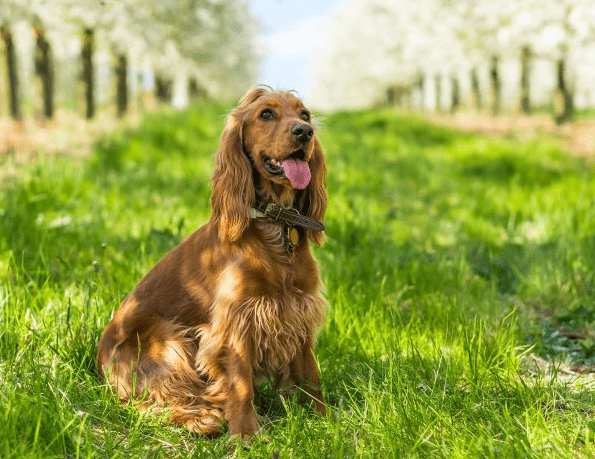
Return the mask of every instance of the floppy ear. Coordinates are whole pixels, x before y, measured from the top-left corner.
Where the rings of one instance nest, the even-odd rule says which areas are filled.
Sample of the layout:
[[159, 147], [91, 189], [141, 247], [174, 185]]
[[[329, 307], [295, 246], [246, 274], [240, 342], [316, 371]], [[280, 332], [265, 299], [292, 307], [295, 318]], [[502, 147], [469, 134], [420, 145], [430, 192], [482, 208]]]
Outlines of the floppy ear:
[[213, 211], [213, 217], [218, 227], [220, 240], [232, 242], [237, 241], [250, 224], [250, 210], [254, 203], [255, 191], [252, 175], [252, 166], [243, 148], [243, 139], [242, 135], [243, 121], [250, 105], [270, 92], [264, 87], [256, 87], [249, 90], [240, 101], [238, 106], [229, 114], [226, 126], [221, 136], [219, 149], [216, 160], [216, 168], [213, 175], [212, 184], [211, 206]]
[[[326, 167], [322, 148], [317, 138], [315, 136], [313, 140], [315, 142], [313, 155], [310, 161], [311, 180], [306, 190], [306, 199], [303, 207], [306, 211], [306, 215], [321, 222], [323, 221], [327, 204], [326, 179]], [[324, 241], [324, 232], [319, 232], [307, 230], [308, 237], [318, 245], [322, 245]]]
[[219, 149], [216, 159], [216, 168], [213, 175], [212, 184], [211, 206], [213, 211], [213, 218], [218, 227], [219, 238], [224, 241], [233, 242], [239, 239], [250, 223], [250, 210], [253, 205], [255, 191], [252, 176], [252, 169], [249, 159], [243, 150], [242, 141], [242, 123], [237, 109], [229, 115], [226, 126], [221, 136]]

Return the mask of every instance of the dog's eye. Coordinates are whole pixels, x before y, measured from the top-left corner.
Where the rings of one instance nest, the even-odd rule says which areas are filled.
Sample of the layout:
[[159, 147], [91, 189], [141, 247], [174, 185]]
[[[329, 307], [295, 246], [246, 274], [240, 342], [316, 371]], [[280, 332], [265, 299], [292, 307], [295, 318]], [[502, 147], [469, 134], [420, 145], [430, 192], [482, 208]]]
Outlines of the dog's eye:
[[308, 112], [304, 110], [300, 114], [300, 118], [305, 121], [309, 121], [310, 120], [310, 116], [309, 112]]
[[274, 112], [270, 109], [266, 109], [261, 112], [260, 117], [265, 120], [269, 120], [274, 118]]

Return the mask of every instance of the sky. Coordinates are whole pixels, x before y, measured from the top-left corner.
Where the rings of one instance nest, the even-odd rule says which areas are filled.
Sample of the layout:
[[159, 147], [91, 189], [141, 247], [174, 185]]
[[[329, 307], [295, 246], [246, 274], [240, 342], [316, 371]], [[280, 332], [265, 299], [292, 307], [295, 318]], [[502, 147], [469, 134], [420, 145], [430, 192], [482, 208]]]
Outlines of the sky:
[[257, 83], [269, 85], [274, 88], [297, 91], [300, 97], [307, 99], [307, 90], [315, 76], [315, 70], [313, 60], [321, 51], [325, 37], [325, 32], [338, 11], [338, 6], [343, 0], [249, 0], [251, 10], [260, 22], [262, 27], [261, 46], [261, 62], [259, 75]]

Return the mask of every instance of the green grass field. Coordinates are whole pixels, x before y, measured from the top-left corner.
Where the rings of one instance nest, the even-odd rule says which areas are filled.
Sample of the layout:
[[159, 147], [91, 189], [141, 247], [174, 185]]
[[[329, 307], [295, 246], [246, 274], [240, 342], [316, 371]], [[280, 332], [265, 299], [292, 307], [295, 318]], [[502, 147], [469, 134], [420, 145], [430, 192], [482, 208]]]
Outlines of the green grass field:
[[98, 337], [122, 299], [154, 263], [209, 217], [209, 183], [216, 146], [227, 106], [207, 105], [186, 112], [148, 117], [138, 131], [117, 133], [98, 142], [92, 156], [81, 161], [64, 155], [20, 165], [18, 176], [2, 175], [0, 193], [0, 432], [0, 458], [239, 457], [322, 458], [453, 457], [594, 457], [595, 399], [589, 379], [555, 367], [546, 373], [533, 365], [531, 355], [564, 363], [563, 368], [586, 369], [595, 364], [595, 165], [589, 161], [570, 158], [547, 139], [521, 144], [436, 128], [419, 119], [386, 111], [355, 111], [328, 115], [319, 131], [327, 156], [330, 201], [326, 220], [328, 243], [316, 249], [330, 306], [325, 327], [320, 332], [317, 351], [325, 395], [332, 414], [320, 419], [291, 398], [281, 398], [264, 387], [259, 396], [259, 411], [267, 421], [249, 449], [225, 436], [215, 440], [204, 439], [123, 405], [95, 375], [94, 362]]

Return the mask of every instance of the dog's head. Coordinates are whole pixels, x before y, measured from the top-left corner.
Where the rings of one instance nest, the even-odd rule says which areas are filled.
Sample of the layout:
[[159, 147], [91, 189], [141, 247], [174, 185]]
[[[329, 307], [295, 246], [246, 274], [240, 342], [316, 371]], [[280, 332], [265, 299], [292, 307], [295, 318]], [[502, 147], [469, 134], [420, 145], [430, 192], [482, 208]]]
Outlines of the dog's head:
[[[303, 214], [320, 221], [323, 219], [327, 201], [325, 186], [326, 170], [323, 153], [312, 123], [310, 112], [299, 99], [289, 92], [276, 92], [260, 87], [251, 90], [242, 98], [239, 105], [229, 115], [226, 126], [222, 134], [213, 181], [213, 193], [211, 199], [214, 216], [219, 226], [219, 235], [223, 240], [236, 241], [250, 224], [250, 211], [256, 194], [265, 200], [284, 206], [292, 206]], [[323, 234], [307, 230], [308, 236], [318, 244], [322, 243]]]

